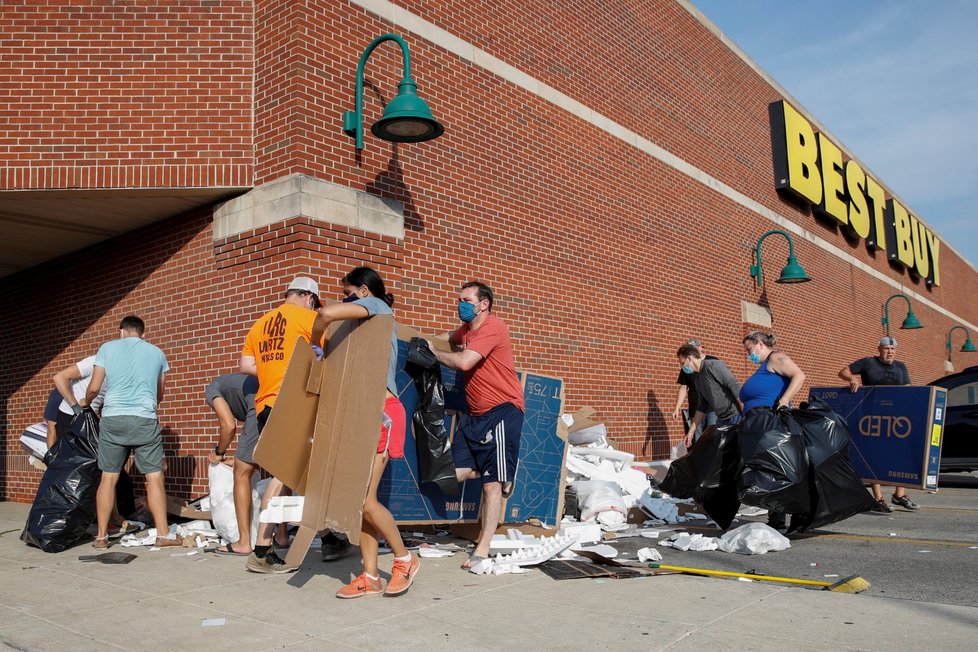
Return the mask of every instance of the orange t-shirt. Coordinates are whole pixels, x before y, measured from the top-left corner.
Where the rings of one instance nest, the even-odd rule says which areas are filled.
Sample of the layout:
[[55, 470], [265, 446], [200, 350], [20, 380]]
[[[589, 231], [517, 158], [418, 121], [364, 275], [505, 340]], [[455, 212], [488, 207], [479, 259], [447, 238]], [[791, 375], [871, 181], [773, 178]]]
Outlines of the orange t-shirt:
[[453, 335], [452, 339], [456, 344], [475, 351], [484, 358], [470, 370], [464, 373], [466, 399], [470, 413], [477, 416], [485, 413], [498, 405], [509, 402], [525, 413], [525, 404], [522, 386], [517, 376], [507, 326], [502, 320], [490, 313], [487, 320], [476, 330], [471, 330], [468, 324], [463, 324]]
[[255, 357], [258, 374], [259, 389], [255, 397], [256, 412], [261, 413], [265, 406], [273, 407], [279, 392], [298, 337], [302, 336], [308, 343], [317, 312], [309, 309], [292, 304], [284, 303], [277, 308], [263, 315], [251, 328], [246, 338], [241, 355]]

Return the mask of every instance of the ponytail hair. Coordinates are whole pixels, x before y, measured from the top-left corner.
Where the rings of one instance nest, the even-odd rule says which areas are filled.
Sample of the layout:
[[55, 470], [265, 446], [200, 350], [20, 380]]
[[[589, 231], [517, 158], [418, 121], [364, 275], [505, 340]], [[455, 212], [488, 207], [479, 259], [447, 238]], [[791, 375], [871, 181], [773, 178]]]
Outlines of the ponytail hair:
[[355, 268], [345, 275], [341, 281], [345, 285], [357, 287], [364, 286], [370, 291], [371, 295], [384, 301], [388, 306], [392, 306], [394, 302], [394, 296], [386, 291], [385, 285], [380, 275], [373, 268], [365, 266], [361, 266]]
[[752, 331], [743, 338], [743, 342], [761, 343], [773, 349], [776, 343], [776, 337], [772, 332], [756, 331]]

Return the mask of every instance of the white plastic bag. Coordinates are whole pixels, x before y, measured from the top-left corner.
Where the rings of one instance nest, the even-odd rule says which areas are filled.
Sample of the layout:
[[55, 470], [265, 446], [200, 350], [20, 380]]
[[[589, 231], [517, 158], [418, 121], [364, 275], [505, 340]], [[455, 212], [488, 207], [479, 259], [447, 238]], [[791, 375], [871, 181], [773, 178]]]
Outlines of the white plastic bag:
[[754, 522], [739, 527], [724, 534], [719, 540], [719, 549], [726, 552], [749, 555], [754, 554], [763, 554], [770, 551], [781, 551], [790, 547], [791, 541], [764, 523]]
[[[214, 528], [225, 542], [234, 542], [240, 539], [234, 504], [233, 487], [234, 478], [232, 468], [222, 463], [210, 465], [208, 470], [210, 492], [209, 496], [211, 517]], [[257, 539], [258, 518], [261, 498], [257, 489], [258, 481], [257, 474], [252, 474], [252, 499], [251, 542]]]
[[600, 524], [608, 526], [617, 526], [626, 522], [627, 508], [624, 500], [616, 483], [597, 480], [588, 480], [574, 483], [583, 522], [589, 522], [597, 520]]

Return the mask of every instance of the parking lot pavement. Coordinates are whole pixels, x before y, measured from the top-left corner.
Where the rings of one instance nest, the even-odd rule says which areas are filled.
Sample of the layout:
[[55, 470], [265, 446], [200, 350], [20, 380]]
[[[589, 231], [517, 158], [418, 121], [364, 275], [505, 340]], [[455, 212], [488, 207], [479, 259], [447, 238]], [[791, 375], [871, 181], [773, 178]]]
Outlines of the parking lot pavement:
[[[902, 599], [893, 580], [865, 564], [872, 555], [885, 556], [912, 544], [828, 538], [833, 535], [862, 536], [858, 522], [821, 536], [827, 550], [856, 549], [853, 559], [808, 571], [812, 575], [853, 570], [883, 590], [855, 595], [678, 574], [624, 580], [588, 579], [555, 581], [536, 569], [522, 575], [478, 576], [460, 571], [461, 556], [424, 561], [414, 586], [404, 597], [337, 600], [332, 594], [360, 568], [356, 554], [326, 565], [311, 553], [298, 573], [287, 577], [246, 573], [243, 559], [169, 550], [125, 549], [139, 555], [131, 564], [111, 566], [78, 561], [78, 556], [92, 553], [87, 544], [53, 555], [28, 547], [17, 539], [29, 510], [27, 505], [0, 503], [0, 645], [23, 650], [81, 650], [174, 648], [217, 651], [226, 649], [367, 650], [396, 648], [404, 650], [469, 650], [514, 647], [546, 650], [585, 646], [597, 649], [701, 649], [705, 646], [761, 650], [845, 648], [876, 649], [926, 645], [971, 650], [978, 608], [942, 600]], [[761, 570], [773, 560], [800, 574], [814, 558], [816, 537], [794, 542], [789, 552], [735, 558], [736, 563]], [[942, 504], [967, 499], [947, 493], [916, 514], [893, 516], [899, 530], [920, 534], [902, 526], [917, 518], [915, 528], [933, 517], [940, 522]], [[675, 553], [687, 565], [705, 566], [708, 553]], [[952, 572], [973, 583], [974, 566]], [[381, 557], [382, 570], [390, 564], [390, 557]]]

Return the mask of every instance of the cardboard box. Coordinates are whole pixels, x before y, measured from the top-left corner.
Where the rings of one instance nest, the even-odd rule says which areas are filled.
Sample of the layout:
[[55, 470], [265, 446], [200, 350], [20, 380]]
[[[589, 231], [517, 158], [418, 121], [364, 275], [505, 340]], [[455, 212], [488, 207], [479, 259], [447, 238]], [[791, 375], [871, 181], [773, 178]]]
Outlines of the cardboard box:
[[857, 474], [864, 482], [921, 489], [937, 489], [944, 417], [947, 400], [946, 390], [940, 387], [920, 386], [863, 386], [856, 392], [836, 387], [811, 389], [810, 396], [821, 398], [838, 414], [846, 420], [850, 433], [850, 460]]

